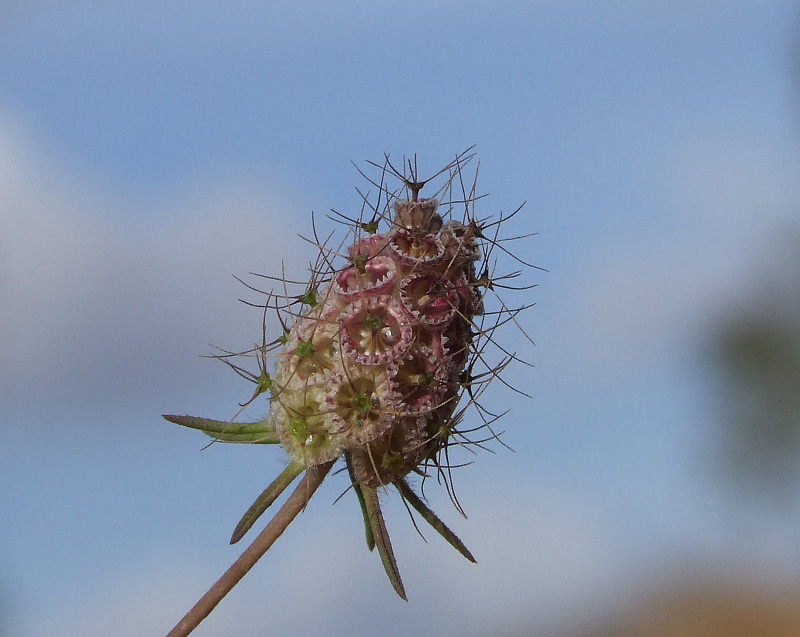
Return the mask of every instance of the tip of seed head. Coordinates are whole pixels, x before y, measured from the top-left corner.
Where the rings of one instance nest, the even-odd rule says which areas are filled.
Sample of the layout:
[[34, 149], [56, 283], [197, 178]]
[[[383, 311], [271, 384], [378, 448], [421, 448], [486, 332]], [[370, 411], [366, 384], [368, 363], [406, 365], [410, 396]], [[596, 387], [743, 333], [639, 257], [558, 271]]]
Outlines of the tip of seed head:
[[416, 201], [406, 200], [398, 200], [395, 204], [395, 225], [400, 228], [412, 231], [422, 231], [426, 233], [437, 233], [442, 227], [443, 223], [442, 219], [436, 212], [440, 202], [435, 198], [428, 198]]

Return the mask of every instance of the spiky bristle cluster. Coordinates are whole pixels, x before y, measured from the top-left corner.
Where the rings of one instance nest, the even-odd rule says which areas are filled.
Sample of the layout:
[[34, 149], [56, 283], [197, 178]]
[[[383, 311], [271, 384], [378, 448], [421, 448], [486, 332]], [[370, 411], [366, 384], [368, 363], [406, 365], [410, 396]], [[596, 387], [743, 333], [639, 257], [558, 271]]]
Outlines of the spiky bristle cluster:
[[[312, 270], [312, 279], [300, 295], [290, 295], [283, 280], [284, 301], [270, 291], [263, 309], [276, 311], [284, 333], [276, 340], [264, 344], [244, 353], [223, 352], [218, 357], [257, 385], [248, 405], [264, 392], [270, 394], [270, 408], [266, 419], [245, 424], [181, 416], [167, 416], [173, 422], [205, 431], [217, 440], [232, 442], [280, 443], [292, 459], [285, 471], [263, 492], [237, 526], [232, 541], [236, 541], [302, 471], [325, 473], [342, 456], [362, 507], [370, 550], [376, 545], [397, 594], [405, 595], [378, 504], [377, 489], [392, 483], [411, 506], [466, 558], [474, 559], [457, 537], [431, 512], [405, 479], [411, 471], [426, 477], [429, 465], [435, 467], [448, 486], [448, 447], [482, 443], [458, 428], [466, 408], [458, 404], [465, 392], [476, 409], [492, 436], [491, 423], [498, 417], [477, 404], [477, 398], [509, 362], [521, 360], [495, 343], [493, 332], [500, 325], [514, 321], [523, 307], [510, 309], [500, 301], [497, 311], [484, 311], [484, 294], [499, 287], [514, 289], [500, 281], [519, 275], [493, 276], [495, 248], [532, 267], [506, 250], [498, 236], [499, 224], [517, 212], [493, 222], [480, 222], [474, 215], [475, 185], [465, 188], [461, 171], [472, 156], [460, 155], [436, 176], [447, 173], [448, 179], [435, 198], [419, 198], [424, 183], [417, 179], [416, 166], [409, 163], [401, 173], [386, 158], [379, 181], [369, 181], [379, 189], [376, 205], [363, 196], [369, 219], [353, 219], [334, 213], [349, 224], [351, 242], [344, 253], [315, 238], [320, 254]], [[257, 355], [258, 373], [250, 372], [232, 362], [236, 355]], [[489, 342], [505, 354], [496, 365], [487, 364], [484, 349]], [[401, 189], [393, 192], [384, 185], [387, 174], [400, 178]], [[455, 220], [453, 211], [463, 204], [464, 216]], [[460, 197], [452, 194], [460, 184]]]
[[282, 444], [296, 462], [311, 466], [331, 461], [348, 452], [357, 482], [367, 486], [387, 485], [404, 476], [437, 450], [447, 437], [460, 389], [459, 381], [471, 350], [473, 317], [481, 312], [481, 295], [476, 283], [474, 262], [481, 256], [471, 228], [453, 220], [443, 224], [436, 199], [397, 200], [389, 232], [364, 235], [348, 248], [348, 264], [334, 272], [329, 285], [317, 296], [316, 304], [298, 315], [288, 334], [284, 351], [276, 358], [270, 411], [267, 420], [277, 433]]

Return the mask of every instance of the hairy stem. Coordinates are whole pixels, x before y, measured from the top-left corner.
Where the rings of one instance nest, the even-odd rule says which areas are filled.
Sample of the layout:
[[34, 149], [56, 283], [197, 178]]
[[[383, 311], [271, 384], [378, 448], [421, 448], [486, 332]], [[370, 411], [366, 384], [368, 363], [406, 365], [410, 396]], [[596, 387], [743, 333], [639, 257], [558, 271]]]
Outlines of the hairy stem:
[[308, 468], [304, 477], [278, 512], [252, 543], [233, 564], [170, 632], [167, 637], [186, 637], [199, 625], [266, 552], [293, 520], [304, 508], [331, 468], [335, 461]]

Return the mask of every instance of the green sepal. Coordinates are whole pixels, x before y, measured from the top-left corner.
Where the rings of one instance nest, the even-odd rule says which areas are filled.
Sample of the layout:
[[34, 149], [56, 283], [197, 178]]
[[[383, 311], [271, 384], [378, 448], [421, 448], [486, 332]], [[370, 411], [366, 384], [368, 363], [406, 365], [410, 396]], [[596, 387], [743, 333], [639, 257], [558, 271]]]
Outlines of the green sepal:
[[284, 470], [258, 497], [241, 519], [237, 525], [231, 537], [230, 544], [236, 543], [243, 537], [256, 521], [267, 509], [305, 468], [304, 464], [296, 462], [291, 462]]
[[467, 559], [471, 562], [476, 563], [475, 559], [464, 544], [435, 514], [411, 488], [409, 484], [402, 478], [395, 481], [394, 484], [402, 496], [426, 521], [435, 530], [452, 546]]
[[345, 452], [346, 464], [353, 488], [357, 496], [362, 512], [363, 519], [365, 527], [365, 538], [369, 551], [373, 551], [375, 547], [375, 539], [367, 510], [363, 492], [360, 484], [357, 480], [352, 466], [349, 452]]
[[364, 499], [365, 508], [374, 536], [374, 540], [383, 564], [386, 573], [395, 591], [403, 600], [407, 601], [407, 599], [388, 533], [380, 506], [376, 488], [362, 485], [361, 488]]
[[218, 441], [234, 443], [267, 444], [279, 444], [280, 442], [274, 427], [268, 425], [266, 420], [247, 423], [239, 423], [227, 421], [222, 421], [190, 416], [163, 415], [163, 417], [170, 422], [201, 431]]

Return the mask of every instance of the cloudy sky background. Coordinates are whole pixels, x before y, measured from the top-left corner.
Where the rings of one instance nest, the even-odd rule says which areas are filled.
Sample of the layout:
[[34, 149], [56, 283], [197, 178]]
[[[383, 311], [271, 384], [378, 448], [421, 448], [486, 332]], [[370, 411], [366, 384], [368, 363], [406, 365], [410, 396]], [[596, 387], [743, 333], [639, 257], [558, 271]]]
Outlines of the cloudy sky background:
[[518, 249], [550, 273], [531, 272], [533, 309], [521, 321], [538, 345], [525, 355], [537, 366], [509, 371], [532, 401], [498, 390], [489, 403], [512, 408], [502, 427], [513, 454], [498, 445], [455, 476], [469, 520], [462, 520], [439, 489], [428, 488], [434, 507], [476, 554], [478, 566], [468, 564], [431, 532], [420, 540], [397, 496], [386, 498], [386, 512], [410, 603], [395, 598], [376, 556], [366, 552], [358, 507], [351, 496], [332, 506], [345, 478], [331, 479], [286, 535], [197, 631], [197, 635], [335, 634], [477, 634], [541, 631], [607, 617], [638, 589], [700, 570], [749, 573], [773, 581], [798, 581], [800, 534], [797, 509], [755, 511], [730, 494], [712, 465], [720, 417], [706, 351], [719, 321], [734, 310], [759, 308], [765, 280], [796, 250], [800, 176], [797, 6], [792, 2], [651, 0], [646, 2], [233, 2], [75, 2], [0, 3], [0, 572], [0, 635], [164, 634], [240, 553], [226, 541], [240, 515], [283, 464], [280, 449], [206, 444], [202, 435], [163, 422], [159, 414], [178, 412], [228, 419], [251, 389], [222, 365], [199, 357], [213, 344], [246, 349], [260, 338], [260, 314], [236, 301], [246, 292], [232, 277], [250, 272], [302, 274], [314, 250], [295, 236], [310, 231], [311, 210], [324, 231], [336, 227], [323, 216], [331, 208], [356, 214], [364, 182], [349, 162], [417, 153], [424, 176], [473, 143], [481, 159], [482, 214], [510, 211], [528, 200], [510, 233], [539, 232]]

